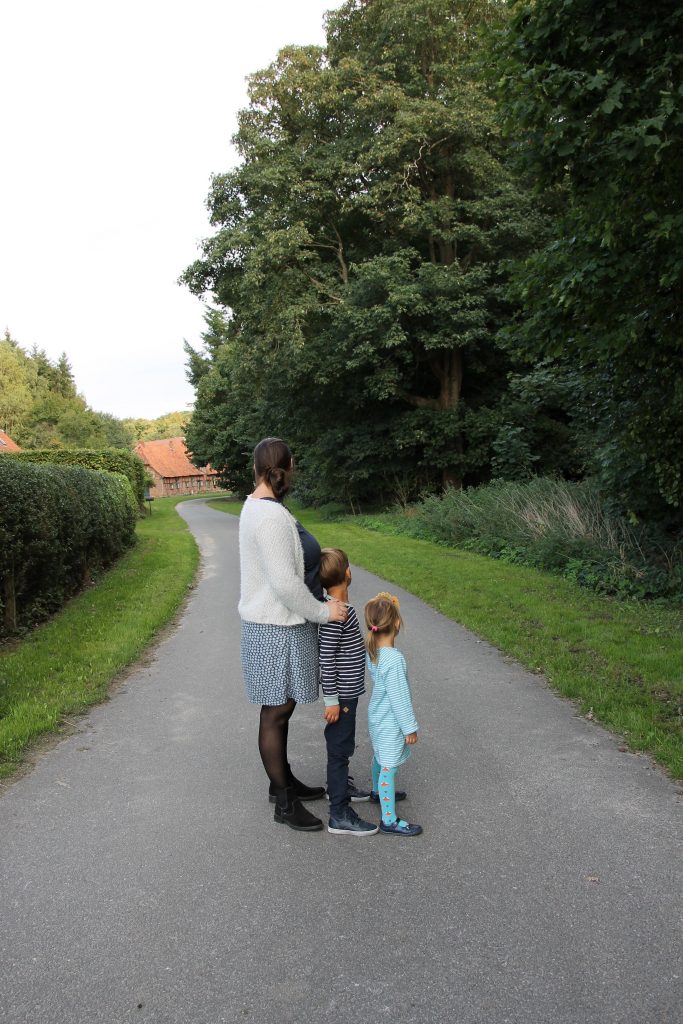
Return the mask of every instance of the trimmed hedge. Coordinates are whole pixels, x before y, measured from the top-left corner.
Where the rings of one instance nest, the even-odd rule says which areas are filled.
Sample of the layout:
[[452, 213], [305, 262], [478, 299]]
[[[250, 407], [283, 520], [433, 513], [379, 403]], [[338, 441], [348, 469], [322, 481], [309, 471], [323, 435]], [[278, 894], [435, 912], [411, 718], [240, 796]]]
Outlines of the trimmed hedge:
[[32, 465], [1, 455], [0, 460], [0, 635], [12, 633], [15, 629], [43, 619], [55, 611], [89, 580], [92, 572], [108, 565], [134, 543], [138, 509], [130, 483], [126, 476], [69, 466]]
[[93, 470], [124, 474], [128, 479], [140, 509], [144, 507], [145, 469], [142, 460], [134, 453], [126, 449], [117, 448], [97, 449], [30, 449], [11, 453], [11, 457], [22, 462], [67, 466], [80, 466]]

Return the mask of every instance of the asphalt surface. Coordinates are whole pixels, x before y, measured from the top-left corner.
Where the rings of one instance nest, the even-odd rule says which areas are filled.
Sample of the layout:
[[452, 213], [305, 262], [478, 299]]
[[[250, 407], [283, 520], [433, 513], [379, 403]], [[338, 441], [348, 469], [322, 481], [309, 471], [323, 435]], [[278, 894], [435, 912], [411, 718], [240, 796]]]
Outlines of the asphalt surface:
[[[678, 1024], [683, 1016], [681, 946], [680, 799], [677, 789], [647, 758], [618, 752], [618, 742], [493, 648], [397, 588], [406, 624], [400, 645], [408, 659], [421, 735], [413, 757], [399, 772], [399, 783], [410, 791], [401, 813], [426, 829], [418, 839], [377, 836], [365, 839], [298, 833], [274, 822], [256, 746], [258, 709], [246, 704], [239, 667], [237, 520], [198, 502], [179, 506], [202, 548], [203, 574], [177, 627], [115, 693], [0, 797], [0, 1019], [3, 1024], [82, 1024], [138, 1021], [170, 1024], [427, 1022], [472, 1024]], [[310, 784], [324, 780], [322, 702], [297, 709], [289, 732], [293, 768]], [[353, 772], [358, 783], [368, 781], [370, 757], [362, 710]], [[386, 583], [356, 569], [351, 598], [358, 608]], [[372, 821], [379, 817], [374, 805], [358, 804]]]

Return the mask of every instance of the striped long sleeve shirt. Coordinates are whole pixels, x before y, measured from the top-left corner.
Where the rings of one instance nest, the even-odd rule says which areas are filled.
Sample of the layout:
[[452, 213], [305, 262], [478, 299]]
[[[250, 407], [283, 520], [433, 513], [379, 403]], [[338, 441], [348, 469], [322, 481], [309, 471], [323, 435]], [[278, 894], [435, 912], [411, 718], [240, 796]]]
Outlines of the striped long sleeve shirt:
[[319, 626], [319, 654], [320, 678], [325, 706], [333, 706], [346, 699], [355, 699], [365, 692], [365, 647], [356, 612], [352, 606], [348, 605], [348, 616], [345, 623], [329, 622]]
[[413, 748], [405, 742], [405, 737], [419, 729], [414, 713], [405, 659], [400, 651], [392, 647], [380, 648], [375, 664], [368, 657], [368, 667], [373, 683], [373, 691], [368, 708], [368, 721], [370, 737], [377, 760], [382, 766], [395, 767], [403, 763], [411, 754]]

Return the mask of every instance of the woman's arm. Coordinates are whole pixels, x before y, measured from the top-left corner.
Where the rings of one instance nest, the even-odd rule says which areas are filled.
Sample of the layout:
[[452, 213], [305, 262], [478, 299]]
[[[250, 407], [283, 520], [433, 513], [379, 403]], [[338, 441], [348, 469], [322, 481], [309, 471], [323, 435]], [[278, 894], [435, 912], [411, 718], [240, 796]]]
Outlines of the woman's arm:
[[295, 545], [300, 544], [299, 538], [292, 533], [291, 526], [283, 516], [270, 516], [261, 523], [257, 531], [258, 542], [263, 556], [263, 566], [270, 584], [284, 606], [310, 621], [321, 623], [328, 622], [330, 615], [329, 603], [319, 602], [312, 595], [298, 572], [297, 551]]

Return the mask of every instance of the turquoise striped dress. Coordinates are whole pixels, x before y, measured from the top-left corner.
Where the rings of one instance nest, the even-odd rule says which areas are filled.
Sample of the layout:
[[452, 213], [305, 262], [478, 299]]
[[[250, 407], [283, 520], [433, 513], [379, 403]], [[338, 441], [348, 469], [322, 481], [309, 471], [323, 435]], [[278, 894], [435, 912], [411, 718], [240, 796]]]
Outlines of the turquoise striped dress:
[[405, 736], [419, 729], [413, 709], [405, 659], [399, 650], [391, 647], [380, 648], [376, 664], [367, 656], [367, 667], [373, 683], [373, 690], [368, 709], [369, 732], [376, 759], [382, 767], [396, 767], [405, 762], [411, 753], [411, 747], [405, 743]]

